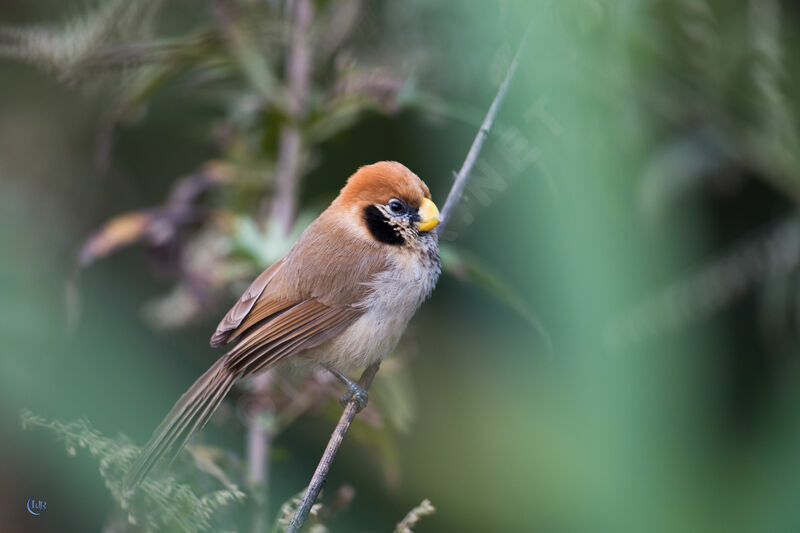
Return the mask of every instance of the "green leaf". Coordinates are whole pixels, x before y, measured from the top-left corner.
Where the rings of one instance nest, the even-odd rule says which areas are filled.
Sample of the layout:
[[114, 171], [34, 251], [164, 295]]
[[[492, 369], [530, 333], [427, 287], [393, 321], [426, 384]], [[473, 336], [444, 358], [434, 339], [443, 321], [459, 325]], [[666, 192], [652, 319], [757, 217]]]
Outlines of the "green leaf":
[[261, 226], [251, 217], [240, 217], [236, 218], [234, 233], [232, 239], [232, 246], [234, 251], [248, 258], [259, 268], [266, 268], [285, 255], [297, 240], [302, 232], [315, 217], [317, 213], [311, 210], [304, 210], [299, 215], [289, 235], [284, 235], [276, 224], [267, 224], [265, 228]]

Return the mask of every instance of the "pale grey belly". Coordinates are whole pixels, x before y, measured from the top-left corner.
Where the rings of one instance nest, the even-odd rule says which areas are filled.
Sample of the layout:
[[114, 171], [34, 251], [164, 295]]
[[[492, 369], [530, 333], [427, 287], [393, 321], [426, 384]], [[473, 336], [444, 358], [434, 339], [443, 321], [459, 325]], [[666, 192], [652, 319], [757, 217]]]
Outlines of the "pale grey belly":
[[402, 335], [413, 313], [401, 316], [377, 312], [376, 310], [370, 310], [363, 315], [336, 337], [316, 347], [297, 354], [298, 358], [310, 363], [322, 364], [333, 367], [343, 372], [347, 372], [367, 366], [382, 359], [394, 348]]

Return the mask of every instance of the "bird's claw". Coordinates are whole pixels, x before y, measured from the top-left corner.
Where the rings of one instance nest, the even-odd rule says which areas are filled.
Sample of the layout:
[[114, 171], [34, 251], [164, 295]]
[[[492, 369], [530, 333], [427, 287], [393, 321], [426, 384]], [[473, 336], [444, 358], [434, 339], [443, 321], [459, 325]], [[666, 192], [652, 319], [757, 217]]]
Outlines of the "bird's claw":
[[340, 400], [343, 406], [345, 406], [352, 401], [355, 401], [358, 411], [364, 410], [368, 402], [368, 392], [356, 384], [350, 384], [347, 388], [347, 392], [342, 396]]

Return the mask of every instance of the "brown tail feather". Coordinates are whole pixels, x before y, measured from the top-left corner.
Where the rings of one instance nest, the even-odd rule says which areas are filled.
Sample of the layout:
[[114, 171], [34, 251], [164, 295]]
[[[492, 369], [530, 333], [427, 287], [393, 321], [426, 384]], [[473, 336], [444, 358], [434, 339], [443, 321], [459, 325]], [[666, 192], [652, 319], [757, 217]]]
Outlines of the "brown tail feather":
[[132, 493], [156, 465], [166, 467], [177, 455], [192, 435], [204, 425], [240, 376], [225, 367], [227, 357], [222, 357], [192, 385], [188, 391], [182, 395], [176, 404], [155, 431], [128, 472], [123, 482], [123, 493]]

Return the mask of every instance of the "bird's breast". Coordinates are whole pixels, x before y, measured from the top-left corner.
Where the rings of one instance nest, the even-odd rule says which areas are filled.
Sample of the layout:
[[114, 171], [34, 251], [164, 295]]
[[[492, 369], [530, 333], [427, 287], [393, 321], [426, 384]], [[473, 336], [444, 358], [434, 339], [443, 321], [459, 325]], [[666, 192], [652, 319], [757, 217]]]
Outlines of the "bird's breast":
[[319, 362], [334, 366], [342, 371], [348, 371], [366, 366], [381, 359], [394, 348], [405, 330], [409, 321], [421, 304], [431, 294], [441, 271], [438, 251], [434, 248], [413, 253], [399, 254], [390, 261], [388, 269], [379, 273], [367, 284], [371, 290], [368, 296], [357, 305], [365, 310], [364, 314], [338, 336], [310, 351], [307, 356]]

